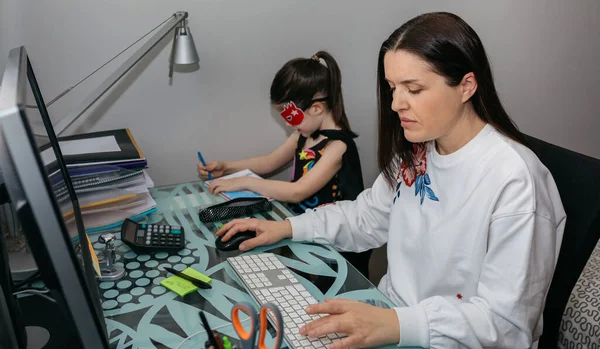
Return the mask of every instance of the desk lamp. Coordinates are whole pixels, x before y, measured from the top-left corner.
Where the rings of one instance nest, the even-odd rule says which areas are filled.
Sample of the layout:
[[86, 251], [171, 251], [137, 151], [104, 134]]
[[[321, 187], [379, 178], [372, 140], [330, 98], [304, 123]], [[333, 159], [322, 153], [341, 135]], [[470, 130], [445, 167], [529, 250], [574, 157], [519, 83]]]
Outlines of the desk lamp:
[[[114, 85], [144, 57], [148, 53], [175, 27], [174, 38], [169, 61], [169, 78], [172, 79], [174, 65], [191, 65], [199, 63], [199, 59], [192, 35], [186, 23], [188, 16], [188, 12], [178, 11], [130, 45], [108, 61], [71, 87], [68, 88], [46, 104], [47, 107], [53, 104], [105, 66], [136, 44], [156, 30], [160, 29], [127, 60], [120, 66], [86, 98], [83, 101], [80, 105], [57, 123], [54, 127], [57, 136], [62, 135], [70, 125], [80, 117]], [[36, 109], [37, 106], [30, 106]]]

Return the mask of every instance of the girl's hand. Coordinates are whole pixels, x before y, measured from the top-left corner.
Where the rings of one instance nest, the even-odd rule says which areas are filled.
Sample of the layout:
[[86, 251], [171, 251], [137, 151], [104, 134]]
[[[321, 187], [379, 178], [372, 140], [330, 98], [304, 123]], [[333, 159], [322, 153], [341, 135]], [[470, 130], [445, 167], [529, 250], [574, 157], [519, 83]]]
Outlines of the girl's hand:
[[328, 316], [312, 321], [300, 329], [300, 334], [305, 335], [312, 339], [331, 333], [343, 333], [349, 336], [333, 343], [329, 348], [334, 349], [341, 349], [357, 347], [362, 348], [400, 342], [400, 326], [395, 309], [384, 309], [360, 302], [341, 299], [325, 299], [324, 303], [310, 305], [306, 310], [307, 314], [328, 314]]
[[249, 185], [251, 181], [251, 177], [244, 176], [244, 177], [235, 178], [227, 179], [217, 179], [211, 182], [210, 183], [208, 189], [211, 194], [218, 194], [222, 192], [228, 192], [246, 190], [250, 190]]
[[226, 224], [215, 233], [218, 236], [224, 235], [222, 239], [223, 243], [227, 241], [233, 236], [239, 232], [246, 231], [254, 231], [257, 235], [256, 237], [245, 241], [239, 246], [239, 251], [245, 251], [260, 246], [267, 245], [271, 245], [276, 243], [283, 239], [292, 237], [292, 229], [291, 224], [288, 220], [280, 221], [273, 221], [254, 219], [236, 219]]
[[205, 166], [199, 162], [197, 168], [198, 166], [198, 173], [201, 178], [205, 180], [209, 178], [207, 173], [210, 172], [213, 178], [218, 178], [223, 176], [227, 171], [227, 163], [222, 161], [214, 161], [209, 163]]

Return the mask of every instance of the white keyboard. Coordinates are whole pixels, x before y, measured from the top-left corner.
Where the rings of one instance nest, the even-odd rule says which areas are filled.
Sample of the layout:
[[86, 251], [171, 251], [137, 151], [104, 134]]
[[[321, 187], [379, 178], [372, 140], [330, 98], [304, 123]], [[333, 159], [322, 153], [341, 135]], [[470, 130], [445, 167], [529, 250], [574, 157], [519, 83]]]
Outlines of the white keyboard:
[[228, 262], [247, 288], [253, 298], [261, 305], [268, 303], [274, 304], [280, 309], [284, 322], [284, 337], [291, 348], [326, 348], [334, 341], [347, 336], [343, 334], [331, 334], [312, 340], [299, 334], [299, 330], [304, 324], [322, 317], [318, 315], [308, 315], [304, 310], [308, 305], [317, 303], [317, 301], [293, 275], [291, 271], [272, 253], [259, 254], [234, 257], [228, 258]]

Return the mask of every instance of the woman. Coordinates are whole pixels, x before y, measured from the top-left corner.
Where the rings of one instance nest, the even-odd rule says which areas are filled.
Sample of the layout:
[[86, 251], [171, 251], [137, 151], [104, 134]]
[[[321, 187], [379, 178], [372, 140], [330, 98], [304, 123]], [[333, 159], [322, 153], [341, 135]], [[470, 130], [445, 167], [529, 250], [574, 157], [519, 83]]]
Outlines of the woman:
[[239, 231], [256, 230], [257, 238], [246, 241], [241, 250], [274, 243], [284, 238], [331, 243], [340, 250], [355, 251], [378, 247], [387, 242], [389, 269], [378, 287], [399, 307], [383, 309], [356, 302], [336, 300], [310, 306], [306, 312], [330, 314], [303, 327], [299, 332], [312, 338], [333, 332], [347, 333], [349, 337], [335, 344], [334, 348], [361, 347], [397, 342], [401, 345], [437, 348], [528, 348], [535, 346], [542, 329], [542, 309], [557, 259], [566, 217], [554, 182], [549, 172], [524, 144], [523, 137], [502, 107], [495, 89], [490, 67], [482, 43], [473, 29], [457, 16], [447, 13], [431, 13], [416, 17], [397, 29], [381, 46], [378, 65], [379, 123], [379, 165], [381, 173], [371, 189], [364, 190], [355, 201], [342, 201], [281, 222], [237, 220], [225, 225], [217, 234], [226, 234], [225, 240]]

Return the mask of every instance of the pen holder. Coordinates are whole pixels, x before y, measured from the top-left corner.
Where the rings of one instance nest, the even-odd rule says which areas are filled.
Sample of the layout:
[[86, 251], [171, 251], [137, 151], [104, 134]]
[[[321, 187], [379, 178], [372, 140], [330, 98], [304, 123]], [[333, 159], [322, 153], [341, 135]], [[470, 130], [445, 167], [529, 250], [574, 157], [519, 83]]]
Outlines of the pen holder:
[[204, 223], [248, 216], [250, 216], [258, 213], [267, 212], [272, 210], [272, 204], [267, 198], [239, 198], [233, 200], [205, 208], [199, 211], [199, 219]]

